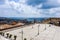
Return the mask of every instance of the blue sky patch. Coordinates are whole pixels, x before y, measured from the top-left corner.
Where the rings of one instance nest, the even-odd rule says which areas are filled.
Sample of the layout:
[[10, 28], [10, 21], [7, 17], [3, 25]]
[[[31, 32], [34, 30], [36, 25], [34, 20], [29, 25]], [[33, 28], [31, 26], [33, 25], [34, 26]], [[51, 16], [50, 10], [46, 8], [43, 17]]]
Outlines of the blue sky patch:
[[19, 0], [8, 0], [11, 1], [19, 2]]
[[0, 0], [0, 5], [1, 5], [5, 3], [5, 0]]
[[29, 5], [35, 6], [36, 5], [40, 5], [38, 4], [43, 3], [47, 1], [45, 0], [28, 0], [27, 3]]

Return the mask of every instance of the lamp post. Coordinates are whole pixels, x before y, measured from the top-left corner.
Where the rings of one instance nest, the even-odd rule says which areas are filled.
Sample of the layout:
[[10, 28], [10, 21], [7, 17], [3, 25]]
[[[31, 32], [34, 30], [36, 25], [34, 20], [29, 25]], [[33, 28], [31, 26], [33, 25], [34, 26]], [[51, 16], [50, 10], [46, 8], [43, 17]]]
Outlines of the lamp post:
[[23, 28], [21, 32], [22, 36], [22, 40], [23, 40]]
[[45, 29], [43, 30], [46, 30], [46, 23], [45, 25]]
[[38, 34], [36, 35], [39, 35], [39, 26], [41, 25], [38, 25]]
[[[21, 39], [23, 40], [23, 29], [21, 30], [21, 32], [18, 33], [21, 33]], [[22, 27], [23, 28], [23, 27]]]

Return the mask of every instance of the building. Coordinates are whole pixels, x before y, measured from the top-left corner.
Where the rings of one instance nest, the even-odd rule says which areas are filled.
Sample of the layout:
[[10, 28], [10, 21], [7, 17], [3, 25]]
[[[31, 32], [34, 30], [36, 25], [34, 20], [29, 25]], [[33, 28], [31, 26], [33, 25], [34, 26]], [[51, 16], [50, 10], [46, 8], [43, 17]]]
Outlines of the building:
[[41, 22], [43, 23], [46, 24], [44, 23], [51, 24], [52, 24], [60, 26], [60, 18], [49, 18]]

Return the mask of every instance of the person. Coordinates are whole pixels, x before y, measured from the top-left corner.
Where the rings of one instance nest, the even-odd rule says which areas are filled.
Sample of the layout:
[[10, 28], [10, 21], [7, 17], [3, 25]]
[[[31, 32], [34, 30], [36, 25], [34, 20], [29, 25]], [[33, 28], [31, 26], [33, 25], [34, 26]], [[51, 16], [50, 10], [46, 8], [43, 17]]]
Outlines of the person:
[[2, 32], [0, 32], [0, 35], [2, 35]]
[[11, 38], [13, 36], [10, 34], [9, 38]]
[[27, 40], [25, 37], [24, 40]]
[[14, 36], [14, 40], [16, 40], [17, 36]]
[[4, 36], [4, 33], [2, 33], [2, 36]]
[[49, 26], [50, 27], [51, 27], [50, 23]]
[[7, 35], [6, 39], [7, 38], [9, 37], [9, 33], [5, 34]]
[[60, 25], [60, 20], [59, 22], [59, 27]]

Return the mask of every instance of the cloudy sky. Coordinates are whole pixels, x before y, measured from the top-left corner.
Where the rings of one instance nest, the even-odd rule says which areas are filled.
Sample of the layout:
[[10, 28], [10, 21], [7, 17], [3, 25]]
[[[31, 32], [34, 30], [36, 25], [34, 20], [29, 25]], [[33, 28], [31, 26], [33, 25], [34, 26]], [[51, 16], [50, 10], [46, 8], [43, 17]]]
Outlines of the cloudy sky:
[[60, 0], [0, 0], [0, 17], [26, 17], [27, 18], [32, 17], [36, 18], [37, 17], [60, 17]]

